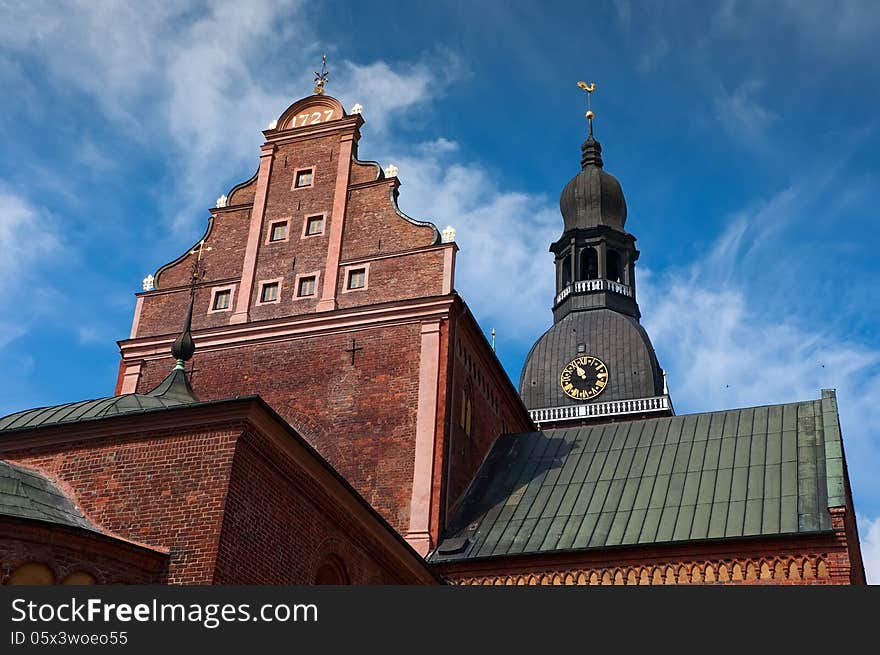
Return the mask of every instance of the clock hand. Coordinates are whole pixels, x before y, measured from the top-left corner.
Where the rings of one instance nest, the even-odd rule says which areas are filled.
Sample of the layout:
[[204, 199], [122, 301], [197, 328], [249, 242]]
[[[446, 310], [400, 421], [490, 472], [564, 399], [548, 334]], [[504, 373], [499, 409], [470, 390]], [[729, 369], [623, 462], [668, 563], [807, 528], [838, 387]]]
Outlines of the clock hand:
[[575, 364], [576, 371], [579, 376], [583, 379], [586, 379], [586, 374], [584, 370], [579, 365]]

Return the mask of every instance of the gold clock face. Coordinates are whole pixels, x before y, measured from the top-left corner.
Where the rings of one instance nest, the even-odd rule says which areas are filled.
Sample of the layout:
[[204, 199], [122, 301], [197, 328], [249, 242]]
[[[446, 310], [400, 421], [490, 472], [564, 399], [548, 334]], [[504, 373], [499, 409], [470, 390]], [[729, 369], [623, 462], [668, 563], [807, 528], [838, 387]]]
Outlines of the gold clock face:
[[590, 355], [584, 355], [576, 358], [567, 364], [562, 370], [560, 377], [560, 386], [566, 395], [576, 400], [590, 400], [601, 394], [608, 384], [609, 374], [606, 365], [597, 357]]

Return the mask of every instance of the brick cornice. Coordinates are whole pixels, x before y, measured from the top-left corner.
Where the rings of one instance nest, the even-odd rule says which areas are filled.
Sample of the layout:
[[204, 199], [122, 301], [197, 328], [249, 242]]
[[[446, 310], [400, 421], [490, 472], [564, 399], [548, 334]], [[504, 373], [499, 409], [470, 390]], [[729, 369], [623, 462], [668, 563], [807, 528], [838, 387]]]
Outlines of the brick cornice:
[[434, 562], [440, 572], [451, 577], [483, 575], [520, 574], [555, 569], [569, 569], [589, 567], [629, 566], [692, 560], [734, 560], [751, 557], [758, 558], [772, 554], [828, 553], [838, 548], [833, 531], [817, 533], [746, 537], [738, 539], [718, 539], [678, 544], [674, 543], [611, 547], [574, 551], [561, 551], [532, 554], [498, 556], [460, 561]]
[[312, 139], [333, 134], [349, 134], [356, 142], [360, 137], [359, 127], [365, 122], [359, 115], [345, 117], [328, 122], [285, 130], [265, 130], [263, 133], [268, 143], [279, 145]]
[[[246, 343], [269, 342], [343, 332], [357, 329], [448, 318], [455, 296], [449, 295], [413, 301], [405, 301], [345, 310], [339, 310], [264, 321], [230, 325], [194, 331], [193, 336], [198, 352], [236, 346]], [[161, 358], [168, 356], [170, 346], [177, 334], [162, 335], [123, 340], [118, 342], [123, 359], [127, 360], [138, 359]]]
[[377, 254], [354, 258], [340, 261], [340, 266], [359, 264], [383, 259], [407, 257], [427, 253], [444, 251], [452, 247], [458, 249], [454, 243], [443, 243], [401, 251]]

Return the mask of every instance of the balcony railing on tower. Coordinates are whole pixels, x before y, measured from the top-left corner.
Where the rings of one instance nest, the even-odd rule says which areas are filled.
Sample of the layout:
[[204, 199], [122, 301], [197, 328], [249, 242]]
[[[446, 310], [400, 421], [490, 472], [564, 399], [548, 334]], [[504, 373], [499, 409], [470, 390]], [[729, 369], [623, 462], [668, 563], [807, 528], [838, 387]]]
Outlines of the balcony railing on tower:
[[565, 406], [535, 409], [528, 411], [532, 419], [536, 424], [551, 422], [580, 420], [603, 417], [611, 417], [629, 414], [637, 414], [674, 411], [669, 395], [662, 395], [653, 397]]
[[592, 279], [576, 281], [568, 285], [557, 294], [555, 301], [557, 305], [571, 294], [580, 294], [607, 291], [632, 298], [633, 294], [632, 287], [615, 281], [603, 279]]

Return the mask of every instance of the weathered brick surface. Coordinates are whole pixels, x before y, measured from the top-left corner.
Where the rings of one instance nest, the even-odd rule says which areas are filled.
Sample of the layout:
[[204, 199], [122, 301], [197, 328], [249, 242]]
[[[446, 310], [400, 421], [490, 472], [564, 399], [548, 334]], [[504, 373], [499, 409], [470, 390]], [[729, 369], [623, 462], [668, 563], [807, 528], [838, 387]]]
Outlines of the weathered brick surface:
[[353, 162], [350, 175], [350, 185], [356, 185], [375, 181], [379, 179], [379, 171], [378, 164], [371, 162]]
[[85, 515], [96, 524], [118, 535], [150, 546], [171, 548], [167, 580], [172, 583], [210, 583], [232, 455], [241, 426], [229, 426], [223, 429], [187, 430], [149, 432], [122, 439], [109, 438], [58, 445], [26, 451], [5, 453], [4, 458], [40, 470], [59, 482], [70, 492]]
[[[444, 250], [440, 249], [422, 251], [415, 251], [398, 256], [368, 260], [369, 268], [367, 288], [362, 290], [343, 292], [348, 282], [345, 278], [344, 268], [347, 264], [343, 260], [337, 284], [337, 305], [340, 309], [422, 297], [438, 296], [442, 294]], [[363, 265], [362, 259], [355, 267]]]
[[[495, 439], [501, 434], [531, 431], [533, 427], [527, 413], [496, 356], [491, 350], [476, 321], [462, 308], [455, 323], [454, 344], [449, 354], [452, 369], [447, 402], [449, 409], [449, 450], [451, 461], [448, 471], [447, 507], [451, 515]], [[471, 427], [469, 435], [465, 428], [466, 419], [465, 410], [468, 397], [471, 403]]]
[[342, 252], [342, 259], [347, 260], [372, 256], [378, 253], [394, 253], [432, 245], [436, 237], [435, 228], [413, 224], [399, 215], [392, 204], [391, 195], [398, 183], [395, 178], [351, 190], [349, 198]]
[[[319, 566], [330, 558], [336, 558], [343, 564], [347, 579], [354, 584], [408, 584], [418, 582], [389, 557], [380, 543], [352, 519], [348, 509], [340, 505], [319, 485], [259, 434], [248, 432], [240, 439], [234, 459], [214, 579], [214, 584], [291, 584], [314, 583]], [[266, 466], [267, 458], [274, 462], [273, 466]]]
[[[197, 370], [192, 377], [193, 388], [202, 400], [258, 394], [293, 426], [398, 530], [406, 531], [412, 485], [415, 429], [418, 398], [420, 342], [420, 324], [413, 323], [364, 330], [217, 350], [197, 350], [194, 361]], [[174, 365], [170, 358], [146, 362], [138, 389], [143, 393], [156, 386]], [[353, 337], [361, 350], [357, 352], [354, 366], [348, 351]]]
[[[167, 421], [167, 413], [161, 412], [141, 416], [144, 432], [123, 431], [121, 436], [54, 442], [19, 450], [8, 443], [3, 458], [42, 472], [64, 489], [93, 523], [113, 536], [93, 535], [67, 528], [9, 532], [0, 520], [0, 576], [28, 560], [49, 564], [59, 581], [73, 570], [84, 570], [103, 582], [165, 582], [173, 584], [247, 583], [252, 584], [312, 584], [319, 566], [331, 556], [343, 562], [351, 583], [410, 583], [431, 580], [413, 552], [405, 554], [402, 545], [389, 549], [390, 527], [362, 507], [362, 500], [351, 492], [256, 401], [232, 401], [230, 418], [191, 420], [197, 427], [149, 430], [150, 420]], [[178, 417], [187, 412], [201, 412], [206, 418], [214, 407], [178, 409]], [[130, 540], [162, 551], [157, 553], [121, 540]], [[108, 420], [131, 423], [130, 417], [121, 416]], [[256, 425], [272, 427], [271, 434]]]
[[[281, 303], [253, 307], [251, 313], [252, 321], [313, 312], [320, 297], [320, 285], [312, 298], [296, 299], [294, 281], [297, 274], [319, 272], [323, 281], [331, 223], [343, 218], [332, 216], [340, 146], [338, 133], [280, 145], [275, 153], [270, 177], [256, 270], [256, 281], [284, 277]], [[324, 231], [322, 235], [302, 238], [305, 217], [316, 214], [324, 214]], [[289, 240], [281, 243], [266, 243], [271, 223], [289, 220]], [[313, 169], [313, 187], [293, 189], [295, 171], [306, 168]], [[253, 292], [258, 293], [258, 283]]]
[[253, 203], [256, 189], [256, 175], [249, 181], [242, 182], [240, 187], [230, 194], [227, 200], [229, 206], [248, 205]]
[[[204, 282], [240, 277], [249, 228], [250, 209], [246, 207], [237, 209], [214, 209], [213, 220], [202, 251], [202, 260], [206, 273]], [[188, 286], [192, 270], [192, 265], [195, 255], [187, 254], [181, 261], [163, 270], [155, 282], [158, 289], [167, 289], [179, 286]]]

